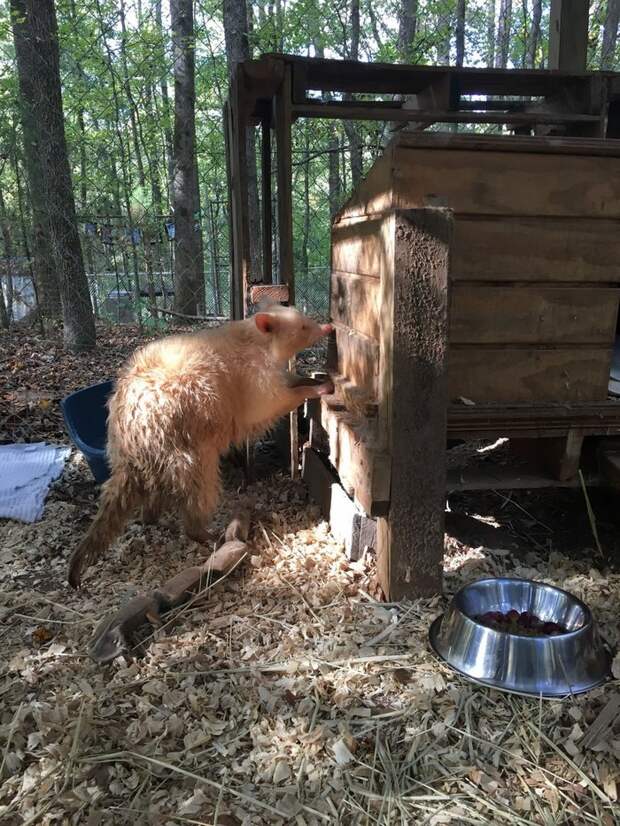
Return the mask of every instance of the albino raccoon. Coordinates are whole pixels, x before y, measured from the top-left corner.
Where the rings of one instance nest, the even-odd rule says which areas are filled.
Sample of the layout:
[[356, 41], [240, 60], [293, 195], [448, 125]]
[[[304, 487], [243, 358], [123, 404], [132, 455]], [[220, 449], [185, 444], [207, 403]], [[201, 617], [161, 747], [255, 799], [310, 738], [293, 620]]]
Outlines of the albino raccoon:
[[265, 432], [283, 415], [299, 406], [304, 400], [333, 392], [332, 382], [307, 386], [285, 370], [290, 358], [332, 331], [331, 324], [321, 325], [292, 308], [274, 306], [250, 318], [195, 333], [173, 336], [148, 344], [134, 353], [122, 370], [109, 403], [107, 450], [112, 474], [103, 487], [97, 514], [85, 537], [71, 556], [68, 580], [73, 587], [80, 587], [82, 573], [121, 533], [129, 517], [141, 505], [145, 519], [155, 519], [163, 506], [175, 505], [180, 509], [187, 535], [201, 542], [206, 538], [206, 527], [220, 497], [219, 457], [232, 445]]

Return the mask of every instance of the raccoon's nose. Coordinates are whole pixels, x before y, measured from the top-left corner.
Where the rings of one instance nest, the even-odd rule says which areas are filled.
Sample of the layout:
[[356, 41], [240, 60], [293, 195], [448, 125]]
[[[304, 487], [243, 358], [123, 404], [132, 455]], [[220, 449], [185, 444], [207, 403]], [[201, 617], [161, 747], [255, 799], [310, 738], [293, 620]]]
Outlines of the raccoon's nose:
[[329, 324], [324, 324], [320, 325], [322, 332], [323, 335], [329, 335], [333, 330], [334, 329], [332, 324], [328, 323]]

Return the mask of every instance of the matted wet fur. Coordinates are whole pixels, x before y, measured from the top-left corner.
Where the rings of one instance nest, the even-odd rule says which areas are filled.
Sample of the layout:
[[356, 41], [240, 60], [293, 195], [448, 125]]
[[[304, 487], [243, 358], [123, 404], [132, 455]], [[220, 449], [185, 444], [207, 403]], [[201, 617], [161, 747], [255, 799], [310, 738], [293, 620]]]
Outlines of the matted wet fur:
[[73, 587], [80, 587], [82, 574], [122, 532], [128, 519], [141, 506], [144, 520], [155, 521], [164, 506], [179, 509], [187, 536], [202, 542], [207, 538], [206, 528], [220, 498], [220, 457], [230, 446], [266, 432], [281, 417], [308, 399], [334, 391], [330, 382], [312, 386], [295, 384], [286, 370], [289, 359], [331, 331], [331, 325], [321, 325], [292, 309], [275, 305], [250, 318], [189, 334], [172, 336], [150, 343], [135, 352], [121, 371], [109, 403], [107, 451], [112, 475], [103, 486], [97, 516], [70, 559], [68, 580]]

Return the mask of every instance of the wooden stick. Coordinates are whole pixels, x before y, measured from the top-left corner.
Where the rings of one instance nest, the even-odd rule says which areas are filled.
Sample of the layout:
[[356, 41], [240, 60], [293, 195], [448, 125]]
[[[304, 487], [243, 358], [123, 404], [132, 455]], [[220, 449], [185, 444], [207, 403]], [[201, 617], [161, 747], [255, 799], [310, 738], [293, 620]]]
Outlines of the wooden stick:
[[134, 598], [114, 613], [103, 618], [97, 627], [88, 647], [89, 657], [99, 664], [109, 663], [120, 655], [129, 653], [133, 634], [141, 627], [148, 623], [155, 627], [162, 626], [162, 614], [187, 602], [192, 595], [205, 590], [239, 564], [247, 553], [246, 541], [249, 533], [250, 513], [243, 510], [231, 520], [223, 537], [224, 543], [201, 564], [187, 568], [165, 582], [160, 588]]

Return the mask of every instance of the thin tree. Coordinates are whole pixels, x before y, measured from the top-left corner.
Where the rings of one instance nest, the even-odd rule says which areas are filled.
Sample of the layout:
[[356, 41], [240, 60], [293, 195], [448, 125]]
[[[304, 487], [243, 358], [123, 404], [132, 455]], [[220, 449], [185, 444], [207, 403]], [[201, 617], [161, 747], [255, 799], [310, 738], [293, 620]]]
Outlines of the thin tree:
[[618, 31], [620, 19], [620, 0], [607, 0], [607, 6], [603, 31], [603, 35], [601, 53], [601, 70], [613, 70], [615, 63], [615, 54], [618, 36]]
[[465, 53], [465, 29], [466, 7], [466, 0], [457, 0], [456, 21], [456, 35], [455, 39], [456, 51], [456, 65], [460, 67], [463, 66]]
[[6, 264], [6, 300], [5, 298], [1, 279], [0, 282], [0, 326], [8, 328], [12, 319], [13, 297], [13, 284], [12, 273], [14, 257], [13, 241], [10, 222], [6, 206], [2, 187], [0, 185], [0, 233], [2, 237], [4, 249], [4, 256]]
[[539, 46], [541, 30], [542, 4], [542, 0], [533, 0], [532, 17], [531, 27], [527, 39], [526, 67], [535, 68], [537, 51]]
[[414, 45], [417, 29], [418, 0], [402, 0], [399, 13], [399, 22], [397, 46], [400, 57], [403, 63], [408, 63], [413, 61], [414, 55]]
[[486, 38], [486, 65], [492, 68], [495, 64], [495, 34], [496, 0], [487, 0], [487, 15]]
[[199, 224], [200, 206], [196, 170], [195, 96], [195, 51], [193, 9], [193, 0], [171, 0], [171, 22], [174, 63], [174, 127], [173, 148], [174, 160], [173, 205], [175, 224], [176, 256], [175, 311], [194, 316], [202, 313], [204, 305], [204, 269]]
[[[329, 120], [327, 127], [329, 135], [327, 148], [328, 154], [328, 194], [330, 214], [330, 220], [333, 220], [341, 204], [340, 153], [340, 135], [334, 122]], [[324, 45], [320, 42], [315, 42], [315, 52], [318, 58], [324, 58]], [[325, 92], [321, 95], [323, 100], [328, 101], [332, 99], [331, 93]]]
[[[11, 0], [11, 11], [22, 107], [25, 114], [25, 141], [34, 136], [39, 157], [29, 172], [32, 193], [40, 187], [46, 199], [47, 227], [51, 241], [52, 260], [55, 266], [62, 307], [64, 341], [66, 348], [77, 351], [93, 346], [95, 342], [95, 325], [78, 232], [73, 191], [65, 137], [59, 63], [58, 28], [53, 0]], [[27, 165], [32, 159], [31, 147], [26, 155]]]
[[[161, 75], [160, 80], [160, 91], [162, 102], [164, 129], [165, 152], [168, 174], [167, 178], [169, 189], [169, 195], [170, 201], [172, 196], [172, 182], [174, 174], [173, 159], [173, 146], [172, 131], [170, 127], [170, 123], [171, 119], [170, 114], [171, 110], [168, 90], [167, 73], [165, 70]], [[165, 54], [166, 56], [165, 38], [162, 20], [162, 0], [156, 0], [155, 5], [155, 22], [159, 38], [159, 48], [162, 65], [166, 65]]]
[[[362, 148], [359, 131], [354, 121], [344, 120], [343, 124], [349, 143], [349, 150], [352, 185], [355, 190], [361, 180], [363, 167]], [[350, 38], [348, 56], [351, 60], [359, 61], [360, 36], [360, 0], [351, 0], [350, 9]], [[348, 94], [343, 96], [345, 100], [352, 100], [352, 95]]]
[[510, 42], [510, 35], [512, 19], [512, 0], [500, 0], [500, 6], [497, 30], [497, 41], [495, 59], [495, 64], [496, 68], [506, 68], [508, 61]]

